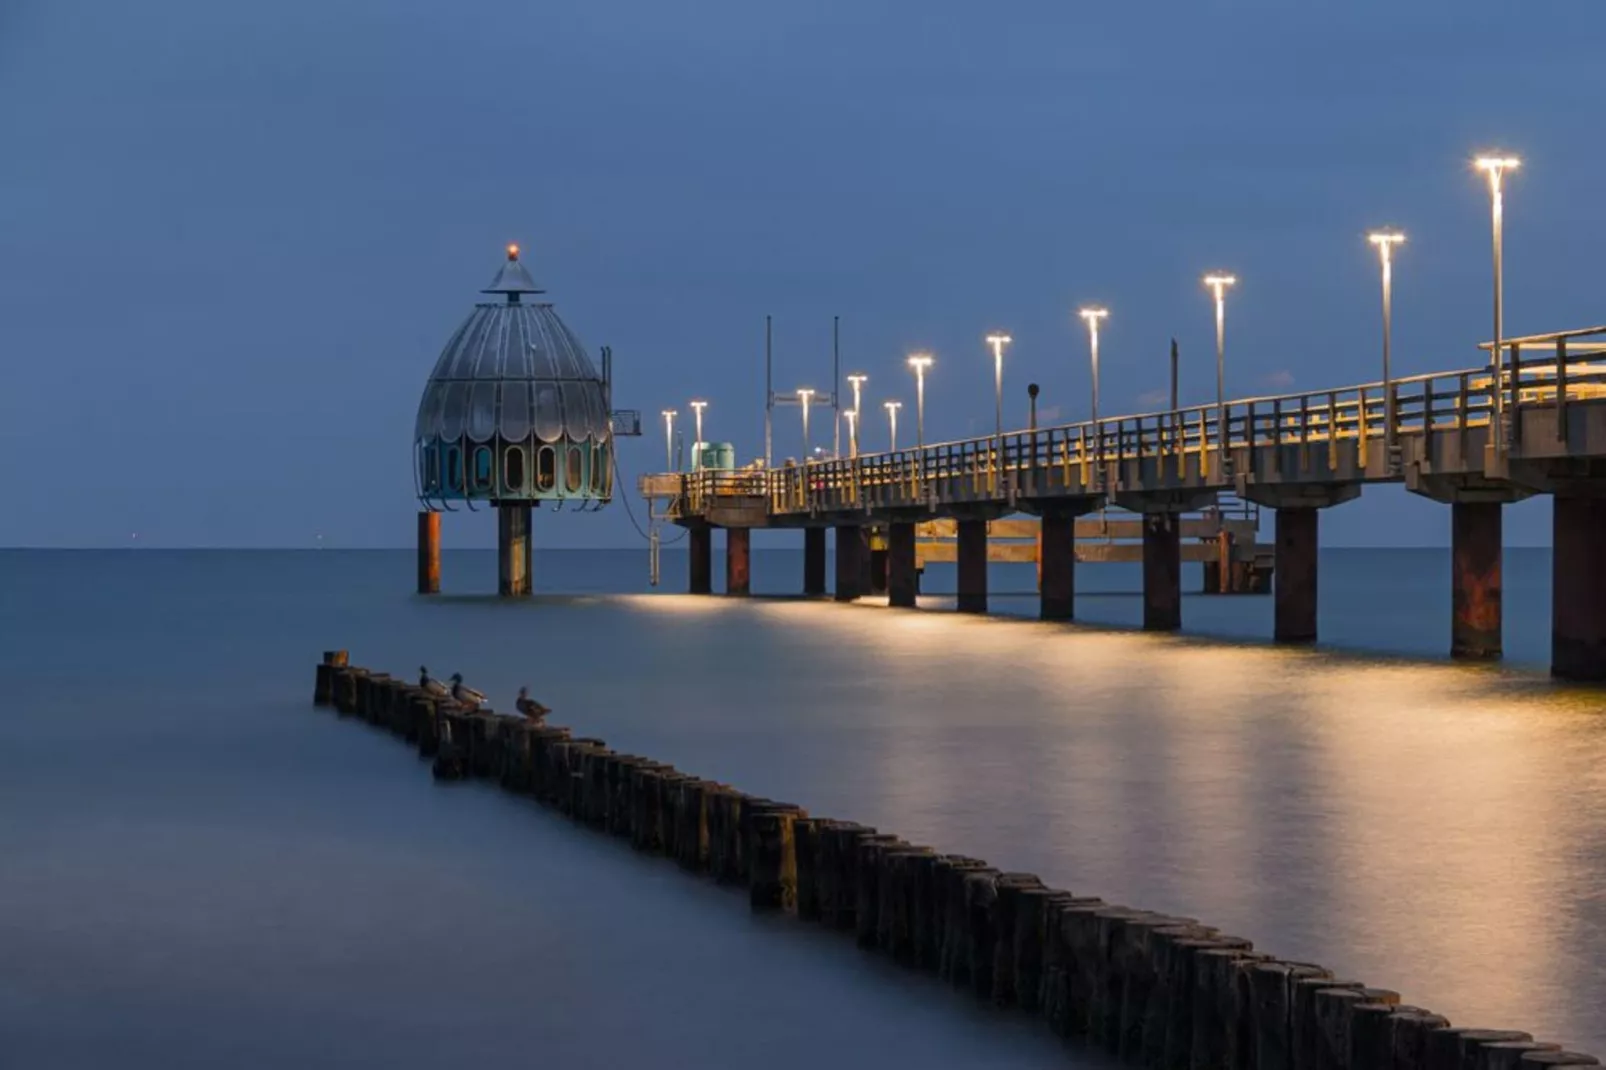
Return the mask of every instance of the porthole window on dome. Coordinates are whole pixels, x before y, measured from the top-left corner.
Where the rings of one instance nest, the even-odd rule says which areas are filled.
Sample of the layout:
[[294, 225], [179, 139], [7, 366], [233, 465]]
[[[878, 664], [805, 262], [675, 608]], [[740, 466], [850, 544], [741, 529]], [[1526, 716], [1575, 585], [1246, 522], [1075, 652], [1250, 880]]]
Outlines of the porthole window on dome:
[[582, 446], [571, 446], [566, 452], [566, 489], [570, 494], [579, 493], [583, 484], [583, 471]]
[[536, 478], [536, 491], [550, 491], [555, 488], [556, 472], [556, 464], [554, 451], [552, 447], [543, 445], [539, 450], [537, 455]]
[[490, 449], [486, 447], [477, 447], [473, 452], [472, 482], [471, 487], [475, 490], [483, 490], [489, 488], [492, 482], [492, 455]]
[[448, 446], [447, 451], [447, 468], [448, 490], [455, 492], [462, 492], [462, 466], [460, 449], [456, 446]]
[[522, 447], [508, 447], [504, 455], [503, 478], [503, 491], [509, 494], [521, 494], [525, 489], [525, 453]]

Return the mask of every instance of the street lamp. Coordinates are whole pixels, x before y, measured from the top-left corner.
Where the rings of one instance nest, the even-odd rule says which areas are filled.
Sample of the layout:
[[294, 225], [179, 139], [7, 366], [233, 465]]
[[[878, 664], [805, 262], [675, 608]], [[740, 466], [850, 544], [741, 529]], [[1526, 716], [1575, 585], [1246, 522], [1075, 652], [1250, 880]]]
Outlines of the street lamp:
[[797, 394], [801, 406], [803, 441], [803, 451], [806, 462], [810, 446], [809, 420], [810, 410], [810, 399], [817, 393], [814, 389], [806, 388], [799, 388]]
[[707, 400], [694, 400], [689, 402], [695, 413], [694, 471], [702, 469], [703, 413], [708, 404]]
[[897, 417], [898, 411], [901, 406], [901, 401], [890, 400], [883, 403], [887, 412], [889, 424], [889, 452], [897, 452]]
[[1217, 364], [1217, 402], [1218, 444], [1223, 452], [1223, 461], [1227, 444], [1227, 434], [1224, 389], [1225, 307], [1225, 294], [1227, 289], [1237, 283], [1236, 276], [1216, 273], [1204, 276], [1203, 283], [1213, 291], [1215, 304]]
[[857, 417], [861, 410], [861, 391], [863, 384], [867, 381], [868, 375], [855, 373], [846, 377], [852, 388], [853, 396], [853, 411]]
[[1091, 418], [1096, 426], [1099, 418], [1100, 379], [1099, 374], [1099, 322], [1110, 314], [1103, 308], [1091, 307], [1081, 309], [1078, 314], [1087, 324], [1089, 335], [1092, 391], [1091, 396]]
[[662, 414], [665, 420], [666, 471], [671, 472], [675, 470], [673, 455], [673, 428], [674, 420], [677, 414], [677, 410], [663, 410]]
[[1504, 441], [1503, 385], [1500, 380], [1503, 363], [1503, 179], [1506, 172], [1517, 169], [1522, 161], [1513, 156], [1485, 156], [1475, 160], [1475, 167], [1488, 173], [1491, 201], [1492, 247], [1493, 259], [1493, 343], [1491, 349], [1491, 357], [1495, 373], [1495, 385], [1494, 389], [1496, 432], [1494, 440], [1498, 451], [1503, 449]]
[[[1391, 372], [1392, 270], [1392, 247], [1407, 240], [1401, 232], [1380, 231], [1368, 235], [1369, 241], [1377, 247], [1380, 259], [1382, 294], [1384, 420], [1385, 465], [1393, 466], [1395, 431], [1394, 401]], [[1364, 403], [1361, 414], [1364, 426]]]
[[996, 490], [997, 474], [1003, 460], [1002, 421], [1002, 372], [1003, 348], [1013, 340], [1009, 335], [1001, 333], [987, 335], [986, 340], [993, 352], [995, 368], [995, 404], [996, 408], [995, 429], [995, 447], [992, 466], [994, 483]]
[[917, 448], [923, 448], [924, 441], [923, 428], [924, 396], [924, 380], [925, 372], [934, 362], [933, 356], [923, 353], [912, 354], [908, 359], [908, 364], [914, 369], [917, 379]]

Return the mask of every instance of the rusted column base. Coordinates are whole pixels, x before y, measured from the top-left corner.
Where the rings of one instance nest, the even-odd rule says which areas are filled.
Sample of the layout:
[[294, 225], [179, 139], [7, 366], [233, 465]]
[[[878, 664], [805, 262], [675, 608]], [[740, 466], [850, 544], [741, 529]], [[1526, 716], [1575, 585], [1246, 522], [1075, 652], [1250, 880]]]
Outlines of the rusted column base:
[[440, 590], [441, 565], [440, 560], [440, 513], [423, 510], [418, 513], [417, 536], [417, 594], [437, 594]]
[[688, 528], [688, 543], [689, 575], [688, 592], [692, 594], [710, 594], [712, 590], [712, 528], [704, 524], [695, 524]]
[[854, 601], [864, 594], [863, 583], [867, 552], [863, 528], [855, 525], [845, 525], [836, 527], [836, 582], [835, 597], [837, 601]]
[[505, 503], [497, 507], [498, 531], [499, 595], [520, 597], [530, 595], [532, 590], [531, 571], [531, 542], [530, 533], [531, 507], [529, 503]]
[[1069, 514], [1045, 511], [1042, 517], [1039, 532], [1039, 561], [1040, 617], [1044, 620], [1070, 620], [1074, 618], [1075, 565], [1075, 517]]
[[1173, 631], [1181, 628], [1181, 590], [1180, 519], [1174, 512], [1145, 513], [1143, 520], [1143, 629], [1151, 631]]
[[1606, 499], [1557, 495], [1553, 499], [1553, 586], [1551, 675], [1560, 679], [1582, 682], [1606, 682]]
[[987, 609], [987, 526], [985, 520], [962, 520], [957, 522], [957, 559], [958, 587], [957, 610], [963, 613], [985, 613]]
[[751, 532], [746, 528], [731, 528], [726, 530], [726, 593], [730, 595], [745, 596], [750, 594], [750, 554]]
[[1502, 656], [1502, 505], [1498, 502], [1456, 502], [1451, 505], [1452, 529], [1452, 623], [1451, 656], [1458, 659], [1493, 660]]
[[804, 529], [804, 568], [803, 591], [805, 596], [822, 596], [826, 594], [826, 530], [822, 527], [812, 527]]
[[1311, 643], [1317, 639], [1319, 511], [1311, 507], [1277, 508], [1275, 515], [1274, 641], [1281, 643]]
[[911, 522], [894, 522], [889, 525], [887, 560], [887, 586], [890, 606], [912, 608], [916, 606], [918, 582], [915, 548], [916, 544], [915, 524]]

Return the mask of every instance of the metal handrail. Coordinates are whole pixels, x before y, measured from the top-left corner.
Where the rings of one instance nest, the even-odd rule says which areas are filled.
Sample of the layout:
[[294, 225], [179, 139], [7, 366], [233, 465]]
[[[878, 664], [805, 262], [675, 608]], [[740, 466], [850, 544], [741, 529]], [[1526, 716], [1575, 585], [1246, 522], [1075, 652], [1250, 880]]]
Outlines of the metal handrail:
[[695, 472], [684, 476], [688, 506], [695, 511], [707, 497], [727, 494], [765, 496], [776, 513], [921, 503], [930, 492], [957, 489], [1002, 498], [1008, 489], [1038, 489], [1043, 474], [1058, 469], [1067, 485], [1075, 481], [1092, 493], [1103, 493], [1109, 464], [1156, 458], [1197, 459], [1201, 473], [1212, 479], [1226, 452], [1246, 447], [1323, 445], [1331, 451], [1341, 441], [1356, 442], [1364, 465], [1369, 442], [1388, 440], [1387, 414], [1393, 409], [1393, 441], [1425, 433], [1489, 427], [1496, 415], [1496, 391], [1507, 397], [1507, 421], [1517, 408], [1554, 406], [1577, 399], [1606, 397], [1606, 365], [1559, 355], [1518, 363], [1513, 353], [1513, 365], [1497, 372], [1485, 366], [1406, 377], [1314, 391], [1234, 399], [1219, 407], [1209, 404], [953, 440], [845, 459], [813, 460], [781, 469]]

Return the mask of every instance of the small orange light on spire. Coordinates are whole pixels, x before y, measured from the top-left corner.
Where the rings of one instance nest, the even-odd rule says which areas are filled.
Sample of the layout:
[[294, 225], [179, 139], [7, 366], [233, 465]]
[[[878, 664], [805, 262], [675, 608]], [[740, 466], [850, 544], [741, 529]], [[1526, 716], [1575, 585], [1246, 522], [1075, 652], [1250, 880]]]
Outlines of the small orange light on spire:
[[507, 256], [510, 261], [516, 261], [519, 256], [519, 246], [516, 243], [507, 245]]

